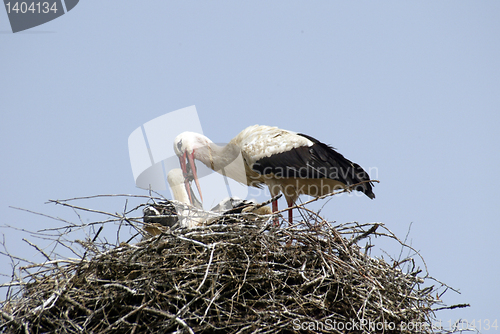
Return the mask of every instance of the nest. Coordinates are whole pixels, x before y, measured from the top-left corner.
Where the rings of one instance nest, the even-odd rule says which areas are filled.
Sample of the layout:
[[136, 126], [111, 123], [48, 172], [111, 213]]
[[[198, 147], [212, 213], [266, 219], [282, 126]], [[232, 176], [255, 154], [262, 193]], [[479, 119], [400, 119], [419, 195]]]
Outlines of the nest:
[[[277, 333], [368, 333], [379, 332], [393, 333], [437, 332], [432, 326], [436, 306], [442, 303], [437, 295], [443, 288], [443, 284], [428, 285], [429, 277], [416, 267], [413, 257], [388, 261], [370, 256], [371, 241], [376, 236], [399, 240], [380, 223], [364, 224], [352, 223], [334, 226], [312, 213], [296, 225], [274, 227], [274, 216], [242, 213], [221, 216], [211, 221], [211, 225], [192, 228], [164, 228], [160, 234], [145, 237], [141, 242], [112, 245], [98, 242], [97, 235], [81, 243], [85, 251], [79, 259], [50, 260], [30, 268], [31, 272], [22, 279], [21, 287], [4, 302], [0, 311], [0, 332], [9, 333]], [[141, 221], [120, 216], [116, 219], [136, 227], [144, 234]]]

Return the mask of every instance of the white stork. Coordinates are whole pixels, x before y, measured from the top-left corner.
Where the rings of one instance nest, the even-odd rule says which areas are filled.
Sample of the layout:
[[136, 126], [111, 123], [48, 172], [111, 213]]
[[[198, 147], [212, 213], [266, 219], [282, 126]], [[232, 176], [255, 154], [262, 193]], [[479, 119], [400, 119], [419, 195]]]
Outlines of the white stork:
[[[222, 215], [242, 213], [252, 213], [258, 215], [265, 215], [271, 213], [271, 209], [267, 206], [260, 205], [254, 200], [249, 201], [240, 199], [235, 197], [227, 198], [223, 200], [209, 211], [204, 211], [200, 202], [194, 194], [190, 183], [193, 179], [192, 173], [185, 178], [181, 169], [171, 169], [167, 175], [168, 182], [173, 194], [174, 199], [169, 201], [160, 203], [160, 205], [153, 205], [147, 206], [144, 210], [144, 222], [149, 223], [157, 223], [161, 225], [170, 227], [175, 226], [178, 222], [180, 227], [184, 227], [191, 228], [208, 224]], [[146, 225], [145, 230], [152, 235], [161, 234], [161, 230], [154, 226]]]
[[203, 225], [205, 219], [217, 217], [222, 214], [249, 213], [254, 213], [258, 215], [264, 215], [272, 213], [269, 207], [260, 205], [254, 200], [246, 200], [235, 197], [229, 197], [225, 198], [208, 211], [215, 214], [215, 215], [208, 214], [204, 211], [201, 203], [194, 194], [190, 184], [193, 179], [191, 174], [188, 179], [185, 178], [181, 169], [173, 169], [168, 173], [167, 178], [169, 185], [172, 190], [174, 199], [182, 204], [183, 210], [180, 215], [192, 214], [189, 210], [185, 210], [191, 206], [195, 208], [194, 212], [196, 212], [196, 216], [194, 220], [194, 224], [181, 224], [184, 226], [190, 227], [198, 225]]
[[179, 202], [192, 206], [198, 209], [202, 210], [202, 204], [194, 194], [188, 179], [185, 178], [183, 173], [181, 169], [176, 168], [169, 171], [167, 175], [167, 180], [172, 191], [174, 199]]
[[[357, 164], [352, 162], [329, 146], [309, 136], [302, 134], [280, 129], [276, 127], [254, 125], [243, 130], [225, 146], [221, 147], [215, 144], [208, 138], [200, 134], [189, 132], [182, 133], [175, 138], [174, 149], [180, 160], [181, 168], [186, 176], [192, 173], [201, 197], [194, 159], [199, 160], [214, 171], [227, 176], [246, 185], [260, 188], [264, 184], [268, 185], [272, 198], [282, 192], [287, 200], [288, 207], [292, 207], [299, 196], [305, 194], [315, 197], [324, 195], [338, 189], [349, 189], [352, 185], [364, 182], [354, 187], [372, 199], [376, 197], [371, 189], [373, 185], [370, 181], [369, 175]], [[273, 204], [273, 212], [278, 211], [277, 200]], [[289, 213], [289, 222], [292, 223], [293, 214], [290, 208]]]
[[146, 206], [143, 210], [143, 221], [154, 225], [145, 225], [144, 229], [151, 235], [158, 235], [162, 230], [153, 224], [157, 224], [168, 227], [172, 227], [177, 225], [190, 228], [201, 224], [205, 218], [199, 212], [203, 212], [201, 203], [194, 194], [190, 195], [192, 193], [191, 184], [185, 180], [181, 169], [173, 169], [167, 174], [167, 179], [173, 194], [174, 199], [172, 200]]

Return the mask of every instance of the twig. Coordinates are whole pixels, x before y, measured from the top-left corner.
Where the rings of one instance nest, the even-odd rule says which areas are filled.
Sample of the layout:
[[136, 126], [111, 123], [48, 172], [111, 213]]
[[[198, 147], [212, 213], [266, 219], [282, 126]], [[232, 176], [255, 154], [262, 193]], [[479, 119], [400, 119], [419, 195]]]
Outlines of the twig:
[[213, 244], [209, 246], [212, 249], [210, 255], [209, 262], [208, 262], [206, 271], [204, 276], [203, 279], [198, 287], [195, 291], [198, 293], [204, 284], [208, 275], [213, 258], [213, 255], [215, 251], [217, 244]]
[[433, 309], [433, 311], [446, 310], [444, 309], [450, 310], [458, 308], [465, 308], [470, 307], [470, 304], [456, 304], [454, 305], [442, 307], [437, 308]]
[[369, 230], [359, 235], [354, 238], [349, 242], [348, 247], [350, 247], [354, 244], [355, 244], [359, 241], [367, 237], [371, 234], [375, 233], [375, 232], [380, 225], [378, 224], [374, 224]]

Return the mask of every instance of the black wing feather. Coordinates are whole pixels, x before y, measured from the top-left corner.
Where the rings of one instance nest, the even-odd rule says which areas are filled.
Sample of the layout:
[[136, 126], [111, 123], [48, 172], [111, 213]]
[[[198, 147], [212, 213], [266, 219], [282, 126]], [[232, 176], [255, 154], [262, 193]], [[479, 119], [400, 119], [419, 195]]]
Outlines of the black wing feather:
[[[273, 173], [276, 177], [299, 178], [327, 178], [341, 182], [348, 186], [354, 184], [370, 180], [368, 174], [357, 164], [352, 162], [339, 153], [333, 148], [307, 135], [301, 134], [297, 134], [308, 139], [314, 143], [311, 147], [303, 146], [284, 152], [260, 159], [252, 167], [252, 169], [263, 175]], [[365, 182], [354, 189], [364, 193], [369, 197], [373, 199], [375, 196], [372, 191], [372, 182]]]

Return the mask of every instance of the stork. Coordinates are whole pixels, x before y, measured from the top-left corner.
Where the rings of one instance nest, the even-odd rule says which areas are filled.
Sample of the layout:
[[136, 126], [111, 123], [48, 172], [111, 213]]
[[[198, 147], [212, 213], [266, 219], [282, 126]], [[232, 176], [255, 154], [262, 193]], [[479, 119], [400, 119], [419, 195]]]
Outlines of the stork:
[[[201, 192], [197, 176], [194, 160], [198, 160], [213, 170], [246, 185], [261, 188], [264, 184], [268, 186], [272, 197], [278, 196], [280, 192], [284, 194], [289, 208], [291, 208], [301, 194], [319, 197], [340, 189], [350, 190], [352, 185], [356, 185], [354, 189], [362, 192], [371, 199], [375, 198], [369, 176], [359, 165], [350, 161], [331, 147], [310, 136], [269, 126], [254, 125], [245, 129], [224, 146], [219, 146], [203, 135], [191, 132], [183, 132], [174, 139], [174, 150], [179, 158], [181, 167], [185, 175], [192, 174], [201, 197]], [[272, 205], [272, 212], [278, 211], [278, 204], [275, 200]], [[293, 209], [289, 209], [289, 224], [293, 219]]]
[[173, 196], [176, 201], [189, 205], [193, 206], [198, 209], [203, 210], [202, 204], [194, 194], [189, 182], [193, 178], [185, 178], [183, 173], [181, 169], [176, 168], [169, 171], [167, 175], [167, 180], [172, 191]]
[[167, 174], [167, 179], [173, 194], [173, 200], [153, 204], [146, 206], [143, 210], [143, 221], [152, 225], [146, 225], [144, 229], [151, 235], [158, 235], [162, 230], [153, 224], [157, 224], [168, 227], [173, 227], [178, 224], [181, 227], [191, 227], [199, 225], [203, 221], [203, 217], [200, 217], [199, 213], [202, 208], [201, 202], [193, 195], [189, 195], [192, 193], [191, 184], [185, 180], [182, 169], [173, 169]]
[[[180, 203], [183, 208], [178, 215], [190, 215], [191, 221], [180, 225], [191, 227], [198, 225], [203, 225], [208, 218], [216, 218], [221, 215], [243, 213], [253, 213], [257, 215], [265, 215], [271, 213], [270, 207], [258, 203], [254, 200], [246, 200], [235, 197], [229, 197], [225, 198], [216, 205], [211, 208], [209, 212], [204, 211], [200, 201], [196, 197], [191, 189], [190, 182], [194, 179], [191, 173], [186, 180], [181, 169], [173, 169], [167, 174], [167, 179], [175, 200]], [[185, 210], [193, 205], [197, 210]], [[194, 215], [189, 211], [193, 211], [197, 214]]]
[[[237, 214], [242, 213], [252, 213], [256, 215], [264, 215], [271, 214], [271, 209], [267, 206], [258, 203], [254, 200], [243, 200], [236, 197], [227, 197], [220, 202], [209, 211], [203, 211], [201, 203], [194, 194], [190, 183], [193, 179], [191, 174], [186, 180], [181, 169], [171, 169], [167, 175], [167, 180], [172, 191], [174, 199], [156, 204], [149, 205], [143, 209], [143, 222], [151, 224], [158, 224], [169, 227], [174, 227], [178, 222], [180, 227], [191, 228], [209, 223], [223, 215]], [[156, 235], [161, 233], [161, 229], [154, 225], [146, 225], [144, 229], [151, 235]]]

